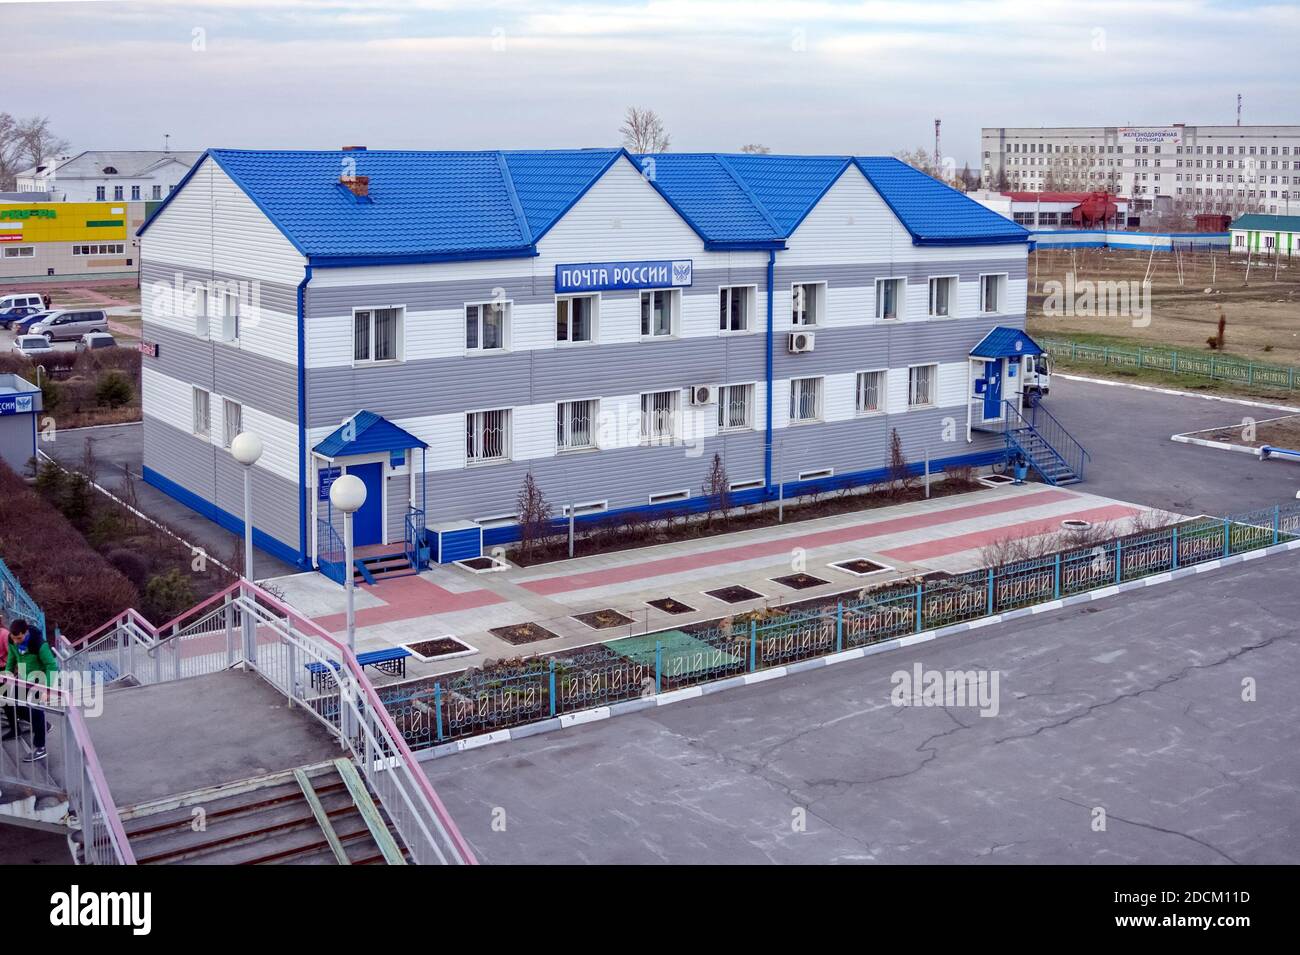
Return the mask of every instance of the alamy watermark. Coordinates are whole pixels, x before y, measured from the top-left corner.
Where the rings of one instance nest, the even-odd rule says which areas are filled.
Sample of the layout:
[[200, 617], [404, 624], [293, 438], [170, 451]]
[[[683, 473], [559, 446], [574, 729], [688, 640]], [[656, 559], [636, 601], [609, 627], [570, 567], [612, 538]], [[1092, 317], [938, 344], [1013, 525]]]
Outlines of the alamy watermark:
[[1104, 318], [1113, 317], [1130, 318], [1134, 328], [1148, 327], [1151, 322], [1151, 283], [1135, 281], [1079, 279], [1075, 272], [1066, 272], [1064, 281], [1050, 280], [1044, 283], [1045, 296], [1042, 314], [1050, 318], [1091, 317]]
[[917, 661], [910, 670], [897, 670], [891, 676], [891, 703], [896, 706], [952, 707], [978, 708], [980, 717], [996, 717], [1000, 709], [1000, 672], [995, 670], [927, 670]]

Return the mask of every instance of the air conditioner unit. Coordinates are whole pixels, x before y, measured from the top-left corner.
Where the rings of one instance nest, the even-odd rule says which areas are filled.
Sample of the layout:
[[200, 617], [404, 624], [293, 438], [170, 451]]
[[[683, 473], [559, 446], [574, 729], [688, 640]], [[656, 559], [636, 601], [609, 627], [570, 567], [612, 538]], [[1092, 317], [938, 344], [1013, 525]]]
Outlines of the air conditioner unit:
[[788, 338], [788, 349], [790, 353], [795, 353], [812, 352], [814, 349], [814, 334], [810, 332], [791, 332]]
[[707, 405], [716, 402], [716, 394], [715, 387], [711, 385], [698, 385], [690, 387], [690, 404], [697, 406]]

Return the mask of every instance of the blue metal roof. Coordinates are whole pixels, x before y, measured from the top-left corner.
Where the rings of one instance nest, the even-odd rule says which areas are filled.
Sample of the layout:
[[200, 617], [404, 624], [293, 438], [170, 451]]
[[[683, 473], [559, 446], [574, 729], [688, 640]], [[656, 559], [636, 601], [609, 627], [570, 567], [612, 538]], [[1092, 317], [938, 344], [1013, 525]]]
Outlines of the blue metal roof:
[[1023, 243], [1029, 241], [1027, 230], [924, 173], [893, 157], [858, 157], [857, 165], [912, 236], [914, 245], [957, 245]]
[[317, 453], [331, 459], [341, 456], [379, 453], [414, 448], [428, 448], [426, 443], [381, 416], [363, 409], [317, 444], [313, 450]]
[[970, 352], [971, 357], [990, 358], [1015, 357], [1025, 355], [1037, 355], [1043, 353], [1043, 349], [1023, 330], [1005, 326], [996, 326]]
[[[212, 149], [206, 155], [228, 174], [304, 256], [321, 266], [535, 256], [537, 242], [620, 157], [637, 164], [651, 184], [712, 249], [778, 249], [843, 172], [855, 163], [920, 246], [1026, 242], [1026, 230], [895, 158], [875, 157], [673, 153], [634, 157], [621, 149], [450, 152], [442, 151], [276, 151]], [[354, 174], [369, 177], [369, 196], [360, 199], [337, 182], [346, 162], [354, 165]], [[143, 234], [201, 166], [200, 160], [139, 231]]]

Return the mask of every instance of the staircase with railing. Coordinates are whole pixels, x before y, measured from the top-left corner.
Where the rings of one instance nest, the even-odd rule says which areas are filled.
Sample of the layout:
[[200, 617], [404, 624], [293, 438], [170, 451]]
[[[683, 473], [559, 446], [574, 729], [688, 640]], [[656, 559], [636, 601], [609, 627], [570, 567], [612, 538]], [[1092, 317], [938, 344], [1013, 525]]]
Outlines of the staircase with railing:
[[[474, 863], [475, 858], [403, 739], [351, 649], [266, 591], [243, 579], [169, 622], [156, 628], [130, 609], [76, 644], [63, 643], [64, 670], [97, 671], [126, 685], [148, 685], [216, 673], [238, 665], [255, 672], [297, 708], [324, 725], [350, 756], [414, 863]], [[334, 677], [312, 680], [312, 670]]]
[[1085, 462], [1091, 457], [1087, 451], [1046, 408], [1039, 404], [1028, 407], [1024, 414], [1013, 401], [1004, 400], [1001, 431], [1006, 441], [1008, 453], [1013, 457], [1018, 456], [1046, 483], [1053, 485], [1066, 485], [1083, 481]]

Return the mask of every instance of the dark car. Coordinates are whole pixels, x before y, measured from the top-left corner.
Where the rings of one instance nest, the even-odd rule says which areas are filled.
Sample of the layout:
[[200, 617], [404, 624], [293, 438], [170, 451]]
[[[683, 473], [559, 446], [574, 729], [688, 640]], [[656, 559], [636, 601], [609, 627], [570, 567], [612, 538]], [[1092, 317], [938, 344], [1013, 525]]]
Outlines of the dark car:
[[117, 347], [117, 342], [111, 334], [106, 332], [94, 332], [85, 334], [75, 345], [75, 350], [78, 352], [106, 348]]
[[35, 324], [46, 317], [52, 314], [52, 311], [37, 311], [17, 319], [13, 320], [10, 326], [14, 330], [15, 334], [27, 334]]
[[0, 311], [0, 328], [9, 329], [14, 321], [42, 312], [42, 308], [29, 305], [16, 306]]

